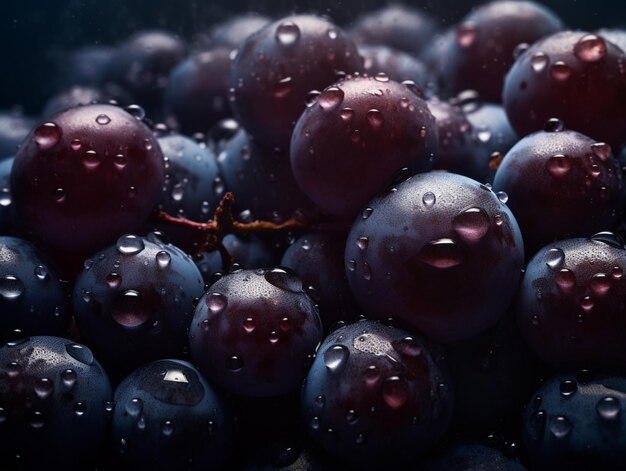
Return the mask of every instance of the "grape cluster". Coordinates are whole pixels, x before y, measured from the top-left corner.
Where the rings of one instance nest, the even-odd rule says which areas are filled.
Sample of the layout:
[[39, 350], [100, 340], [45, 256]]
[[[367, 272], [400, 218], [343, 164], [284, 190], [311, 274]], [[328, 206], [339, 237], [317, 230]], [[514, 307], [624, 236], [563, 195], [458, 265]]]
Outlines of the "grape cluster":
[[0, 345], [0, 469], [316, 470], [623, 470], [626, 396], [626, 262], [623, 167], [626, 163], [626, 31], [610, 28], [592, 32], [567, 30], [556, 13], [533, 1], [507, 0], [483, 4], [447, 30], [426, 12], [400, 4], [366, 12], [347, 26], [313, 13], [274, 17], [246, 13], [205, 28], [191, 39], [163, 30], [139, 31], [116, 46], [84, 46], [68, 53], [56, 87], [36, 119], [14, 110], [0, 111]]

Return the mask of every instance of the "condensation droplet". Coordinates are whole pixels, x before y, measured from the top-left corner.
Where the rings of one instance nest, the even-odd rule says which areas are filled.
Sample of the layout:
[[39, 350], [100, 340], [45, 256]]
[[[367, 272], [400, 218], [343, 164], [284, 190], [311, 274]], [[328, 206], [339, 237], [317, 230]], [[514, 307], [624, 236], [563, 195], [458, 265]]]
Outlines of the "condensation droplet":
[[422, 201], [425, 206], [433, 206], [436, 202], [436, 197], [434, 193], [430, 192], [426, 192], [422, 197]]
[[600, 60], [606, 56], [607, 52], [607, 46], [604, 40], [599, 36], [592, 34], [586, 34], [578, 41], [574, 47], [574, 53], [577, 58], [585, 62], [595, 62]]
[[101, 114], [96, 117], [96, 122], [100, 125], [106, 125], [110, 123], [111, 122], [111, 118], [107, 115], [105, 114]]
[[596, 411], [601, 418], [607, 421], [613, 421], [617, 419], [621, 412], [621, 402], [616, 398], [612, 396], [605, 396], [598, 401], [596, 405]]
[[286, 46], [290, 46], [296, 43], [300, 38], [301, 33], [299, 27], [295, 23], [291, 22], [281, 22], [277, 27], [275, 33], [275, 38], [281, 45]]
[[553, 248], [548, 250], [545, 254], [546, 265], [553, 271], [557, 271], [562, 268], [565, 261], [565, 255], [563, 251], [559, 248]]
[[456, 35], [456, 40], [458, 45], [462, 48], [467, 48], [471, 46], [475, 42], [477, 35], [477, 27], [475, 23], [470, 21], [462, 22], [457, 28]]
[[571, 69], [565, 62], [561, 61], [557, 61], [552, 64], [550, 68], [551, 74], [554, 79], [558, 81], [564, 81], [568, 79], [571, 75]]
[[561, 396], [566, 397], [571, 397], [577, 392], [578, 388], [576, 381], [572, 380], [563, 380], [560, 384], [559, 389]]
[[243, 367], [243, 362], [241, 358], [237, 356], [230, 356], [226, 361], [226, 368], [234, 372], [240, 371]]
[[62, 136], [62, 129], [56, 124], [51, 122], [47, 122], [42, 124], [33, 131], [33, 138], [41, 150], [49, 150], [58, 144]]
[[430, 242], [423, 247], [418, 254], [418, 258], [425, 263], [436, 268], [450, 268], [461, 264], [464, 260], [464, 255], [460, 247], [452, 239], [446, 238], [442, 238]]
[[570, 434], [573, 427], [572, 423], [567, 417], [561, 416], [557, 416], [551, 418], [548, 426], [549, 430], [554, 437], [558, 439], [564, 439]]
[[144, 250], [145, 246], [144, 242], [142, 238], [132, 234], [128, 234], [120, 237], [117, 241], [116, 245], [117, 249], [121, 254], [130, 255], [134, 255], [139, 253]]
[[332, 86], [326, 89], [322, 93], [318, 99], [318, 103], [321, 108], [326, 111], [329, 111], [339, 106], [342, 102], [344, 98], [344, 92], [340, 88]]
[[452, 223], [454, 230], [464, 239], [473, 242], [475, 242], [483, 238], [488, 231], [490, 226], [490, 219], [486, 212], [480, 208], [472, 207], [455, 216]]
[[346, 346], [340, 345], [333, 345], [325, 351], [323, 357], [324, 363], [328, 369], [332, 372], [336, 372], [347, 362], [349, 355], [349, 351]]
[[531, 66], [533, 70], [537, 73], [541, 72], [546, 69], [549, 61], [548, 57], [545, 53], [541, 52], [536, 52], [531, 58]]
[[25, 287], [22, 281], [17, 277], [13, 275], [5, 275], [0, 278], [0, 296], [7, 300], [15, 300], [22, 296], [25, 290]]
[[408, 400], [409, 396], [409, 387], [406, 379], [398, 376], [393, 376], [386, 379], [383, 383], [382, 390], [383, 400], [390, 408], [395, 409], [402, 407]]
[[571, 170], [572, 166], [571, 160], [567, 155], [557, 154], [552, 156], [548, 159], [546, 163], [546, 167], [549, 173], [555, 177], [559, 178], [564, 176]]
[[159, 251], [156, 255], [155, 257], [157, 264], [159, 268], [164, 269], [168, 267], [170, 265], [171, 261], [171, 256], [168, 252], [164, 251]]

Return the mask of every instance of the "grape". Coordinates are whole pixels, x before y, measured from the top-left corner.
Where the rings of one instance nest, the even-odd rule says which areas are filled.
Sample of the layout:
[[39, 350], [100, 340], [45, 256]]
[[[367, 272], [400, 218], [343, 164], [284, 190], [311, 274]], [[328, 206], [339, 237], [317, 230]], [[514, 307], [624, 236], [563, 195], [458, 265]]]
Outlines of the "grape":
[[211, 29], [209, 41], [212, 46], [234, 49], [239, 47], [248, 37], [265, 26], [270, 23], [270, 19], [263, 15], [253, 12], [249, 12], [233, 16], [222, 23], [217, 24]]
[[396, 469], [395, 465], [413, 461], [434, 446], [444, 433], [449, 423], [453, 405], [453, 398], [446, 370], [436, 350], [410, 332], [369, 321], [362, 321], [337, 329], [326, 338], [319, 349], [302, 391], [302, 410], [307, 429], [312, 438], [326, 450], [350, 464], [365, 465], [374, 467], [383, 465]]
[[16, 111], [5, 111], [0, 111], [0, 159], [15, 155], [19, 147], [32, 129], [36, 123], [32, 118], [27, 117]]
[[83, 258], [113, 241], [122, 234], [137, 230], [145, 221], [158, 200], [164, 180], [163, 158], [157, 142], [147, 127], [121, 108], [109, 105], [88, 105], [68, 110], [37, 126], [30, 134], [16, 156], [11, 175], [12, 194], [19, 216], [36, 237], [55, 250], [82, 254]]
[[267, 146], [287, 148], [294, 124], [305, 108], [305, 100], [310, 91], [323, 89], [337, 80], [339, 72], [346, 74], [360, 71], [362, 67], [361, 59], [355, 46], [342, 30], [327, 20], [311, 15], [288, 16], [266, 26], [248, 38], [241, 46], [233, 63], [231, 76], [232, 100], [231, 104], [238, 120], [255, 139]]
[[70, 319], [70, 312], [64, 290], [60, 282], [55, 268], [32, 243], [18, 238], [2, 236], [0, 240], [0, 313], [0, 343], [3, 344], [16, 336], [43, 335], [66, 336]]
[[0, 448], [0, 459], [4, 469], [28, 470], [49, 468], [80, 471], [93, 468], [98, 462], [107, 434], [106, 406], [111, 404], [112, 393], [107, 374], [87, 347], [62, 338], [47, 336], [20, 339], [0, 348]]
[[503, 92], [503, 103], [512, 126], [520, 136], [542, 129], [546, 121], [552, 118], [561, 119], [569, 128], [606, 143], [618, 150], [626, 141], [626, 116], [622, 111], [626, 103], [626, 75], [622, 72], [626, 58], [623, 51], [600, 36], [583, 32], [564, 31], [536, 42], [517, 59], [507, 74]]
[[176, 247], [162, 242], [153, 235], [145, 238], [128, 234], [120, 237], [116, 244], [94, 254], [93, 258], [87, 260], [75, 283], [73, 291], [73, 307], [81, 337], [95, 352], [113, 379], [121, 379], [133, 370], [149, 361], [165, 357], [182, 357], [187, 344], [186, 337], [193, 313], [193, 300], [203, 295], [204, 282], [196, 266], [189, 256]]
[[53, 117], [55, 114], [80, 105], [86, 105], [96, 103], [106, 103], [114, 101], [121, 105], [130, 105], [132, 100], [128, 93], [115, 84], [107, 84], [99, 87], [93, 86], [75, 86], [61, 91], [50, 98], [47, 102], [42, 112], [42, 118], [47, 119]]
[[116, 404], [112, 421], [112, 436], [119, 461], [131, 469], [146, 469], [161, 470], [184, 469], [190, 470], [221, 469], [230, 453], [234, 431], [234, 418], [216, 391], [198, 372], [192, 364], [179, 360], [165, 359], [146, 364], [129, 375], [115, 390], [114, 399]]
[[404, 52], [392, 49], [385, 46], [369, 45], [371, 46], [359, 46], [358, 51], [361, 56], [364, 60], [364, 72], [370, 76], [374, 76], [380, 73], [384, 73], [391, 79], [398, 82], [409, 80], [413, 81], [420, 87], [425, 90], [430, 86], [430, 73], [424, 64], [416, 58]]
[[[376, 318], [398, 317], [432, 339], [448, 342], [471, 337], [494, 325], [504, 313], [517, 289], [524, 257], [523, 243], [519, 227], [513, 215], [500, 198], [487, 187], [466, 177], [442, 172], [433, 172], [414, 176], [372, 200], [355, 220], [347, 240], [345, 255], [346, 271], [353, 294], [366, 315]], [[486, 293], [499, 293], [495, 297]]]
[[227, 390], [240, 395], [259, 397], [275, 396], [293, 391], [300, 383], [306, 371], [306, 361], [313, 353], [322, 336], [322, 326], [316, 306], [303, 290], [302, 281], [292, 272], [285, 269], [239, 270], [225, 276], [212, 285], [200, 301], [194, 315], [189, 338], [191, 353], [194, 362], [208, 378]]
[[435, 120], [421, 96], [421, 91], [412, 83], [402, 84], [392, 81], [384, 74], [373, 77], [349, 77], [324, 90], [299, 119], [292, 137], [290, 154], [294, 175], [303, 192], [325, 212], [342, 219], [352, 219], [366, 203], [389, 183], [396, 172], [405, 167], [415, 172], [429, 170], [432, 166], [437, 145], [437, 133]]

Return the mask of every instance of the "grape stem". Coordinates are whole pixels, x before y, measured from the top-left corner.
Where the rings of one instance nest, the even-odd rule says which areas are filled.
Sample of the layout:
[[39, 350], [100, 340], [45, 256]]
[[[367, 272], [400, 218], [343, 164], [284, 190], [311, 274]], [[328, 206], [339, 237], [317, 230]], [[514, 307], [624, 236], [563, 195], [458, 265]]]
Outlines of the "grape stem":
[[175, 217], [161, 210], [157, 210], [154, 217], [155, 222], [187, 229], [198, 234], [200, 241], [196, 255], [206, 252], [219, 251], [224, 269], [229, 269], [233, 262], [232, 257], [223, 243], [223, 238], [229, 234], [267, 233], [299, 230], [311, 227], [315, 220], [308, 221], [291, 218], [280, 223], [258, 220], [247, 222], [242, 222], [235, 219], [233, 213], [234, 194], [227, 192], [220, 201], [214, 213], [213, 219], [205, 223], [198, 222], [181, 217]]

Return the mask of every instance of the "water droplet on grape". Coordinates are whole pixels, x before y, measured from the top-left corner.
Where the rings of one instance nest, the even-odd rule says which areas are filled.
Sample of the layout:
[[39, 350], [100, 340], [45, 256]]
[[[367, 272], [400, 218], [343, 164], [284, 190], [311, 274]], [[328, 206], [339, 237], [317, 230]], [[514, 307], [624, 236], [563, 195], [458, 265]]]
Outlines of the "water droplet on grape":
[[547, 132], [562, 132], [565, 128], [563, 121], [557, 118], [550, 118], [546, 123], [544, 127], [544, 131]]
[[149, 318], [151, 314], [151, 309], [143, 301], [138, 291], [129, 289], [117, 294], [112, 303], [111, 308], [111, 315], [114, 321], [124, 327], [132, 328], [137, 327], [145, 323]]
[[69, 355], [76, 360], [84, 364], [89, 366], [93, 364], [94, 360], [93, 354], [90, 349], [85, 346], [77, 344], [69, 344], [66, 346], [66, 350]]
[[595, 62], [605, 57], [607, 53], [607, 46], [604, 40], [599, 36], [592, 34], [586, 34], [578, 41], [574, 47], [574, 53], [577, 58], [585, 62]]
[[610, 157], [611, 153], [611, 146], [603, 142], [599, 142], [591, 145], [591, 149], [595, 156], [599, 158], [600, 160], [605, 161]]
[[105, 114], [101, 114], [96, 117], [96, 122], [100, 125], [106, 125], [110, 123], [111, 122], [111, 118], [107, 115]]
[[555, 275], [555, 280], [557, 284], [562, 290], [567, 291], [574, 287], [576, 283], [576, 279], [574, 274], [571, 270], [567, 269], [560, 269]]
[[556, 61], [558, 62], [553, 63], [550, 68], [552, 76], [555, 80], [560, 81], [564, 81], [568, 79], [571, 75], [571, 69], [565, 62], [561, 61]]
[[379, 110], [375, 109], [369, 109], [366, 114], [367, 120], [370, 126], [374, 129], [380, 129], [384, 123], [384, 119], [383, 115]]
[[409, 388], [406, 379], [397, 376], [393, 376], [388, 378], [384, 381], [382, 389], [383, 399], [390, 408], [395, 409], [402, 407], [407, 401], [409, 397]]
[[77, 402], [74, 406], [74, 412], [76, 416], [80, 417], [84, 415], [87, 409], [86, 404], [83, 402]]
[[274, 97], [279, 98], [283, 98], [289, 94], [293, 89], [292, 77], [285, 77], [276, 83], [273, 88], [273, 93]]
[[572, 169], [572, 164], [570, 159], [567, 155], [557, 154], [548, 159], [546, 163], [546, 167], [549, 173], [558, 178], [562, 177], [568, 173]]
[[566, 397], [571, 397], [577, 392], [578, 388], [576, 381], [570, 380], [563, 380], [560, 384], [559, 389], [561, 396]]
[[41, 399], [45, 399], [49, 398], [52, 393], [54, 389], [54, 382], [47, 378], [40, 378], [35, 382], [34, 390], [37, 396]]
[[243, 368], [243, 361], [237, 356], [232, 356], [226, 360], [226, 368], [234, 372], [239, 371]]
[[0, 296], [7, 300], [15, 300], [19, 298], [25, 291], [25, 287], [22, 281], [17, 277], [13, 275], [5, 275], [0, 278]]
[[601, 418], [607, 421], [613, 421], [617, 419], [620, 414], [621, 410], [621, 405], [620, 400], [616, 398], [611, 396], [605, 396], [598, 401], [596, 405], [596, 411]]
[[51, 122], [47, 122], [42, 124], [33, 131], [33, 139], [42, 150], [49, 150], [58, 144], [62, 136], [62, 129], [56, 124]]
[[155, 257], [158, 267], [162, 269], [166, 268], [170, 265], [171, 261], [171, 256], [168, 252], [164, 251], [159, 251], [156, 255]]
[[458, 45], [462, 48], [467, 48], [471, 46], [475, 41], [477, 36], [477, 27], [475, 23], [470, 21], [462, 22], [457, 28], [456, 35], [456, 40]]
[[549, 428], [550, 431], [553, 436], [558, 439], [563, 439], [567, 437], [571, 432], [573, 426], [571, 422], [567, 417], [561, 416], [557, 416], [550, 419]]
[[553, 248], [548, 250], [545, 254], [545, 258], [547, 266], [552, 270], [556, 271], [561, 269], [565, 261], [565, 255], [563, 251], [559, 248]]
[[294, 293], [298, 293], [302, 292], [303, 288], [302, 282], [296, 274], [290, 270], [282, 268], [275, 268], [266, 272], [264, 276], [268, 282], [277, 287]]
[[[489, 217], [483, 209], [474, 207], [462, 212], [455, 217], [452, 224], [455, 231], [464, 239], [473, 242], [480, 240], [488, 232], [490, 225], [490, 221]], [[447, 242], [442, 245], [450, 244]]]
[[66, 369], [61, 373], [60, 377], [63, 384], [67, 389], [69, 389], [73, 388], [77, 381], [77, 376], [76, 372], [72, 369]]
[[461, 249], [452, 239], [446, 238], [434, 240], [424, 246], [418, 254], [418, 258], [425, 263], [436, 268], [450, 268], [461, 264], [464, 260], [464, 255]]
[[291, 22], [281, 22], [277, 27], [275, 33], [275, 37], [278, 42], [284, 46], [290, 46], [294, 44], [299, 40], [301, 33], [299, 27], [295, 23]]
[[547, 67], [549, 60], [548, 56], [542, 52], [537, 52], [532, 56], [531, 61], [531, 66], [536, 73], [543, 71]]
[[328, 349], [324, 352], [323, 359], [325, 366], [333, 373], [338, 372], [341, 367], [347, 362], [349, 355], [349, 351], [346, 346], [340, 345], [333, 345]]
[[318, 99], [318, 103], [321, 108], [326, 111], [329, 111], [339, 106], [342, 102], [344, 98], [344, 91], [337, 87], [330, 87], [324, 90]]
[[38, 279], [42, 281], [46, 279], [48, 276], [48, 268], [43, 265], [37, 265], [34, 271], [35, 275]]

